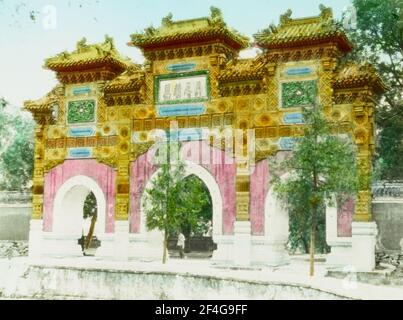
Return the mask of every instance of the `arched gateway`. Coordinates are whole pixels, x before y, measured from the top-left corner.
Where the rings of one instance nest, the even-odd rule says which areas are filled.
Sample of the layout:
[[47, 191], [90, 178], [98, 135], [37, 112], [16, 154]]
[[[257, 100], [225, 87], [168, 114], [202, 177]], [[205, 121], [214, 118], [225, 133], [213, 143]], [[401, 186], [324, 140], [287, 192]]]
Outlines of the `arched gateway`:
[[[337, 64], [353, 46], [333, 22], [331, 9], [322, 7], [320, 15], [308, 18], [291, 18], [289, 11], [282, 16], [274, 33], [267, 29], [255, 35], [255, 43], [264, 50], [254, 58], [239, 59], [239, 51], [248, 47], [249, 40], [226, 26], [219, 10], [213, 9], [210, 17], [175, 22], [170, 18], [164, 18], [161, 27], [132, 35], [130, 45], [140, 47], [147, 61], [140, 66], [121, 56], [109, 36], [103, 43], [90, 45], [84, 39], [78, 42], [76, 51], [62, 53], [46, 60], [44, 65], [58, 74], [59, 84], [41, 100], [25, 102], [25, 108], [32, 113], [37, 123], [35, 134], [35, 165], [33, 183], [33, 212], [30, 235], [30, 256], [78, 254], [75, 239], [80, 232], [83, 199], [88, 192], [94, 192], [101, 213], [95, 229], [102, 246], [97, 251], [98, 257], [126, 259], [153, 259], [161, 257], [161, 241], [159, 233], [146, 231], [141, 201], [144, 192], [157, 169], [152, 162], [156, 130], [167, 132], [173, 119], [178, 125], [170, 132], [180, 143], [182, 156], [189, 174], [195, 174], [206, 184], [213, 200], [213, 235], [218, 247], [213, 256], [215, 262], [247, 265], [252, 264], [275, 265], [288, 262], [284, 246], [288, 234], [287, 216], [273, 195], [269, 180], [270, 169], [266, 158], [281, 151], [292, 151], [293, 141], [302, 131], [303, 123], [301, 107], [309, 105], [311, 96], [315, 95], [329, 121], [337, 122], [340, 133], [347, 134], [357, 146], [359, 167], [362, 175], [370, 175], [373, 149], [374, 97], [385, 88], [371, 66], [350, 62]], [[369, 270], [374, 266], [373, 241], [377, 226], [372, 221], [370, 204], [371, 192], [369, 185], [362, 185], [355, 204], [348, 209], [328, 210], [328, 240], [334, 249], [328, 262], [344, 265], [357, 258], [359, 270]]]

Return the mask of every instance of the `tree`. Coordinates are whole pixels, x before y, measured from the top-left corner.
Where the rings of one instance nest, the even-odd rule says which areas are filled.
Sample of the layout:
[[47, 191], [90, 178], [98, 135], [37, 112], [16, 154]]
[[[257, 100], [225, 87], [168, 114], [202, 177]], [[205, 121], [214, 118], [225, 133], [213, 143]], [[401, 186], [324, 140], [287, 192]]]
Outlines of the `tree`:
[[163, 232], [164, 236], [163, 245], [163, 253], [162, 262], [166, 264], [168, 238], [169, 234], [178, 232], [182, 226], [188, 224], [192, 226], [197, 222], [197, 215], [201, 210], [204, 204], [203, 197], [193, 197], [194, 193], [188, 191], [189, 187], [194, 187], [194, 185], [190, 186], [185, 177], [184, 163], [179, 158], [179, 143], [169, 141], [160, 146], [156, 154], [159, 169], [150, 189], [146, 190], [145, 198], [143, 203], [147, 221], [146, 225], [149, 230], [157, 229]]
[[356, 10], [356, 28], [347, 30], [349, 36], [356, 47], [346, 58], [361, 61], [366, 60], [375, 66], [388, 88], [383, 97], [378, 103], [376, 113], [376, 123], [379, 129], [377, 151], [377, 162], [375, 166], [380, 178], [391, 180], [403, 177], [403, 163], [400, 158], [403, 153], [403, 30], [403, 0], [353, 0], [353, 4]]
[[[303, 222], [310, 222], [305, 226], [310, 226], [310, 275], [314, 276], [314, 260], [317, 226], [318, 219], [324, 219], [324, 208], [328, 205], [334, 205], [335, 195], [339, 198], [344, 198], [356, 194], [358, 183], [354, 149], [348, 139], [343, 139], [336, 135], [324, 116], [319, 106], [303, 109], [305, 125], [303, 135], [296, 140], [293, 151], [289, 158], [277, 164], [283, 172], [289, 172], [289, 177], [284, 180], [280, 180], [278, 168], [274, 174], [273, 184], [275, 193], [289, 210], [290, 214]], [[306, 228], [303, 232], [309, 232]]]
[[6, 110], [8, 104], [4, 99], [0, 99], [0, 190], [20, 191], [27, 190], [31, 186], [33, 167], [33, 155], [34, 145], [33, 136], [34, 122], [29, 118], [25, 117], [19, 113], [14, 114]]
[[191, 214], [187, 220], [186, 218], [181, 227], [181, 229], [184, 235], [188, 237], [193, 233], [197, 235], [201, 235], [205, 233], [208, 228], [208, 224], [212, 219], [212, 204], [210, 194], [205, 184], [196, 175], [191, 175], [186, 177], [184, 182], [185, 186], [185, 192], [187, 193], [187, 197], [191, 197], [195, 201], [200, 204], [200, 210]]
[[91, 217], [91, 223], [86, 237], [85, 238], [85, 244], [84, 248], [87, 249], [89, 248], [93, 239], [94, 232], [97, 219], [97, 203], [96, 198], [93, 192], [89, 192], [89, 193], [86, 198], [84, 203], [83, 214], [83, 218], [86, 219], [90, 217]]

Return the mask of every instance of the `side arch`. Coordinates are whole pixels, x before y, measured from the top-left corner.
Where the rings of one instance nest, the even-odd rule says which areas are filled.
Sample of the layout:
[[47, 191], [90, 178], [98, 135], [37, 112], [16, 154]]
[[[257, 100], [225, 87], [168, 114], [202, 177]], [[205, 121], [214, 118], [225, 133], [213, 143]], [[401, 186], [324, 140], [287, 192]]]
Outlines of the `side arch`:
[[58, 234], [65, 234], [81, 236], [81, 229], [77, 227], [81, 225], [83, 218], [83, 206], [85, 199], [90, 192], [93, 192], [97, 202], [98, 210], [97, 222], [95, 229], [95, 233], [99, 235], [105, 233], [106, 223], [106, 198], [101, 188], [96, 181], [89, 177], [82, 175], [77, 175], [65, 181], [58, 190], [55, 197], [54, 202], [53, 233]]

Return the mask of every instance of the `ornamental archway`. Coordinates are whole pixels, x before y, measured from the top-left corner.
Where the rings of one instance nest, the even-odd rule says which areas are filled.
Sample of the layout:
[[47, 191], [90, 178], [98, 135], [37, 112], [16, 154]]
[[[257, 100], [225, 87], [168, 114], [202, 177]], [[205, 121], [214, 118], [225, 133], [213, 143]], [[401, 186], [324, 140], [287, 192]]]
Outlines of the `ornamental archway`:
[[[157, 141], [151, 132], [155, 130], [167, 130], [173, 120], [178, 122], [179, 137], [215, 146], [214, 150], [207, 149], [214, 159], [225, 157], [221, 149], [227, 144], [225, 139], [209, 142], [203, 134], [203, 129], [220, 130], [255, 130], [256, 165], [265, 173], [264, 166], [258, 162], [280, 151], [292, 150], [295, 139], [303, 133], [302, 108], [310, 105], [315, 94], [329, 121], [338, 125], [341, 133], [349, 134], [357, 147], [359, 172], [366, 178], [371, 172], [371, 157], [373, 153], [374, 110], [375, 97], [386, 88], [372, 67], [352, 61], [339, 64], [353, 47], [343, 32], [333, 21], [331, 9], [321, 6], [319, 15], [308, 18], [292, 18], [290, 10], [283, 14], [274, 33], [268, 29], [256, 34], [254, 41], [263, 49], [255, 58], [240, 59], [240, 50], [248, 48], [250, 40], [227, 27], [219, 10], [213, 9], [210, 16], [196, 19], [173, 21], [171, 17], [165, 17], [159, 27], [132, 34], [130, 44], [141, 49], [147, 61], [143, 66], [131, 62], [119, 54], [111, 37], [106, 37], [103, 43], [87, 44], [85, 39], [78, 41], [76, 50], [65, 52], [46, 59], [45, 66], [56, 73], [60, 83], [42, 99], [25, 102], [25, 109], [32, 113], [37, 123], [35, 131], [35, 156], [33, 186], [33, 218], [31, 224], [31, 239], [39, 238], [43, 218], [46, 237], [52, 232], [53, 199], [59, 185], [72, 176], [81, 174], [94, 178], [101, 187], [107, 200], [107, 234], [123, 241], [109, 251], [114, 252], [128, 241], [126, 237], [130, 230], [129, 256], [140, 256], [139, 251], [149, 254], [151, 241], [142, 229], [140, 207], [140, 198], [146, 183], [156, 169], [144, 161], [144, 153]], [[270, 243], [267, 233], [264, 204], [267, 192], [264, 174], [249, 175], [244, 162], [238, 165], [202, 165], [215, 179], [221, 192], [222, 202], [222, 234], [215, 232], [216, 241], [220, 237], [223, 250], [222, 260], [231, 261], [235, 257], [244, 256], [247, 265], [250, 256], [253, 262], [264, 263], [265, 252]], [[369, 184], [363, 184], [359, 192], [352, 227], [354, 254], [361, 270], [371, 270], [374, 266], [374, 244], [367, 237], [373, 238], [376, 231], [370, 208], [371, 191]], [[30, 252], [39, 247], [33, 239], [30, 244]], [[98, 163], [107, 163], [110, 169], [102, 169]], [[63, 162], [61, 171], [54, 166]], [[233, 249], [234, 254], [226, 253]]]
[[58, 190], [54, 199], [53, 224], [52, 232], [49, 236], [58, 242], [56, 245], [61, 249], [57, 250], [64, 255], [82, 255], [80, 246], [78, 240], [83, 234], [83, 224], [84, 220], [83, 216], [84, 204], [85, 200], [90, 192], [94, 194], [97, 204], [97, 221], [95, 225], [94, 235], [101, 238], [105, 232], [106, 224], [106, 199], [104, 194], [97, 182], [87, 176], [77, 175], [67, 180]]

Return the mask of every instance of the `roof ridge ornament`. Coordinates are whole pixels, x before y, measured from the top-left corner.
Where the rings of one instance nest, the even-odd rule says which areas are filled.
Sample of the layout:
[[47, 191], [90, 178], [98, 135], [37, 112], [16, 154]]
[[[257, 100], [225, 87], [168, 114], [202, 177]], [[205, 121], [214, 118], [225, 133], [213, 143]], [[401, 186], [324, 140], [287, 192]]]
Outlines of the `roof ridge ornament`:
[[110, 50], [115, 50], [114, 40], [113, 37], [112, 37], [107, 34], [105, 34], [105, 39], [104, 44], [109, 44], [110, 48]]
[[221, 9], [217, 8], [219, 7], [211, 6], [210, 8], [211, 16], [211, 20], [213, 24], [224, 24], [224, 22]]
[[319, 6], [320, 12], [320, 16], [322, 20], [324, 20], [328, 21], [333, 19], [333, 13], [331, 7], [326, 7], [325, 5], [321, 4]]
[[80, 53], [85, 52], [88, 48], [87, 41], [86, 37], [83, 37], [82, 39], [77, 42], [76, 47], [78, 52]]
[[285, 25], [292, 21], [291, 17], [292, 13], [292, 10], [290, 9], [288, 9], [284, 14], [280, 15], [280, 25]]
[[173, 15], [170, 11], [164, 18], [162, 18], [161, 22], [161, 26], [164, 27], [169, 27], [174, 24], [173, 19]]

